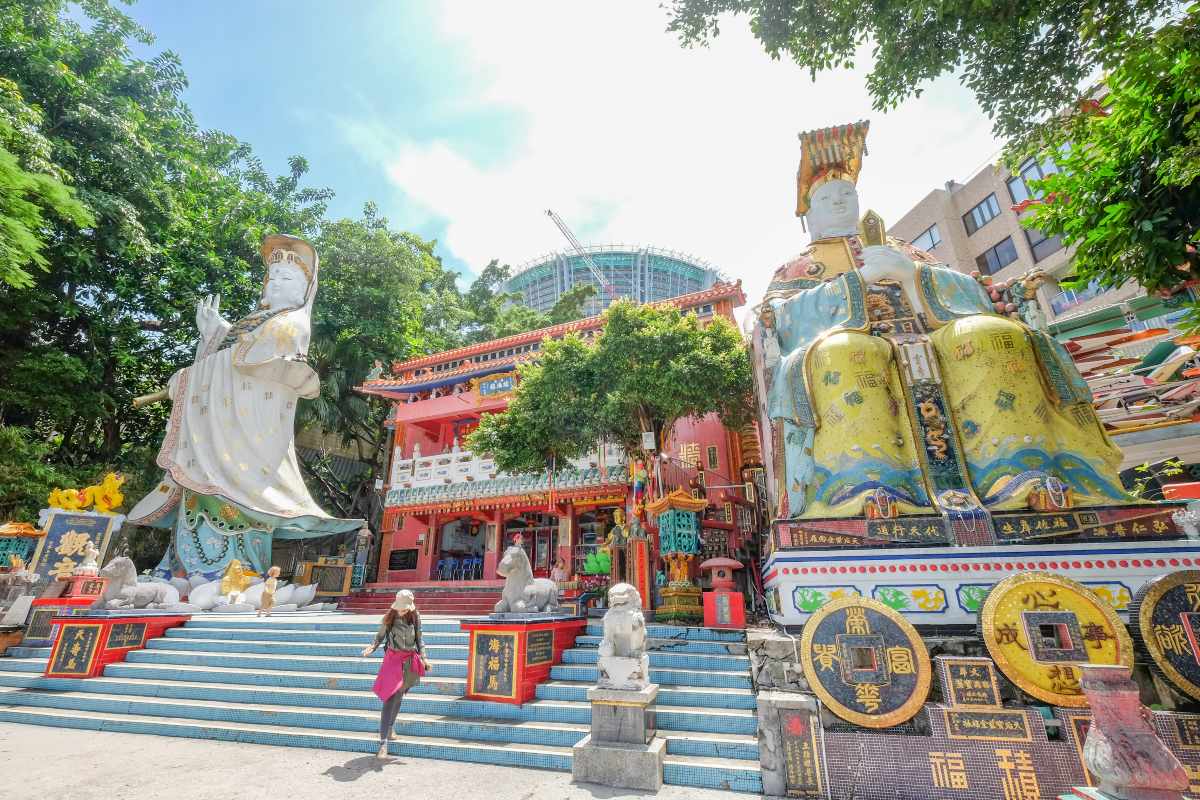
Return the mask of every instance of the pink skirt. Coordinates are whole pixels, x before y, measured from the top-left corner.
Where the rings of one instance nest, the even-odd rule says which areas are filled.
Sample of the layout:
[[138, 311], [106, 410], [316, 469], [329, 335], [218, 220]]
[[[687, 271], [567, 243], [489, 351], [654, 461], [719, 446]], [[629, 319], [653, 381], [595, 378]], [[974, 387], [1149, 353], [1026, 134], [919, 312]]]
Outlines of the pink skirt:
[[372, 690], [381, 701], [386, 701], [402, 688], [407, 690], [417, 683], [420, 676], [424, 675], [425, 669], [417, 651], [401, 651], [386, 650]]

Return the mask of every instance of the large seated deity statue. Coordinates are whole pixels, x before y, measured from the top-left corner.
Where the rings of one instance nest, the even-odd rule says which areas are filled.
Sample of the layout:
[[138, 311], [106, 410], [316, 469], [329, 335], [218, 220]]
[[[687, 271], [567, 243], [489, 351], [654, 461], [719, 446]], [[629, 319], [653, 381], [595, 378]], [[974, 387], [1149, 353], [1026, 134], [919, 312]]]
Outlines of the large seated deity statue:
[[803, 133], [797, 211], [811, 229], [812, 242], [800, 256], [778, 269], [757, 312], [752, 337], [767, 465], [777, 519], [889, 518], [904, 515], [940, 516], [967, 525], [990, 524], [991, 512], [1030, 509], [1038, 512], [1131, 503], [1117, 476], [1120, 457], [1094, 413], [1088, 389], [1063, 347], [1047, 334], [999, 313], [978, 280], [885, 233], [880, 219], [870, 211], [860, 222], [856, 183], [864, 151], [867, 122]]
[[220, 577], [233, 559], [262, 575], [271, 564], [271, 540], [319, 537], [359, 529], [361, 520], [331, 518], [315, 503], [302, 479], [294, 446], [294, 418], [298, 399], [318, 396], [318, 376], [305, 360], [310, 340], [312, 308], [318, 285], [318, 256], [310, 244], [296, 237], [279, 234], [266, 237], [260, 249], [266, 272], [259, 308], [232, 324], [219, 315], [219, 296], [206, 298], [197, 304], [196, 320], [200, 336], [194, 364], [173, 374], [166, 389], [173, 408], [156, 463], [166, 472], [158, 485], [130, 511], [129, 522], [173, 529], [171, 542], [156, 572], [162, 577], [202, 574], [209, 578]]

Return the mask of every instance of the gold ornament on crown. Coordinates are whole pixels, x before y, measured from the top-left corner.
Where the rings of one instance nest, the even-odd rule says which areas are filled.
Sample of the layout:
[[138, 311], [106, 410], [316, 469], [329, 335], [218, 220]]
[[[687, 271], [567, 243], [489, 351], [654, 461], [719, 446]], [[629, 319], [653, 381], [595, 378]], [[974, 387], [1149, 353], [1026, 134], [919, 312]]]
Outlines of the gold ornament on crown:
[[870, 121], [864, 121], [803, 132], [799, 136], [801, 143], [801, 160], [797, 174], [797, 216], [803, 216], [809, 211], [811, 194], [819, 186], [828, 181], [838, 179], [856, 183], [866, 151], [865, 142]]

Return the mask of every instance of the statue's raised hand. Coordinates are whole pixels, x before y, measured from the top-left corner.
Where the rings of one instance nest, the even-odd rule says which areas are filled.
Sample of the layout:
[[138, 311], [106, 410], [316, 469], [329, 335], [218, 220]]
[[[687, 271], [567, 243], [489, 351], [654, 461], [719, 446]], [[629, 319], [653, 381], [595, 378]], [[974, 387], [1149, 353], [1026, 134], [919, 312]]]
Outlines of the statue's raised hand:
[[864, 266], [860, 269], [860, 274], [865, 283], [869, 285], [885, 279], [890, 279], [905, 284], [912, 281], [916, 266], [910, 257], [895, 247], [887, 245], [876, 245], [864, 248], [863, 253]]
[[198, 302], [196, 308], [196, 325], [202, 339], [207, 340], [218, 332], [223, 322], [222, 318], [219, 313], [220, 294], [208, 296]]

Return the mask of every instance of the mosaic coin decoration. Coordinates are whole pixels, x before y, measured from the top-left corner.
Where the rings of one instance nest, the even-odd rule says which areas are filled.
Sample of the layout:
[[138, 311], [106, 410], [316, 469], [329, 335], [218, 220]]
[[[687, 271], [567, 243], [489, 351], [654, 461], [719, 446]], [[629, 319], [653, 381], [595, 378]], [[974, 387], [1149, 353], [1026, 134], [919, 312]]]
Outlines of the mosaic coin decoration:
[[1200, 700], [1200, 648], [1196, 647], [1200, 639], [1200, 571], [1190, 570], [1171, 573], [1155, 579], [1142, 587], [1136, 594], [1130, 609], [1130, 617], [1135, 639], [1150, 656], [1154, 667], [1172, 684], [1194, 699]]
[[1028, 572], [1007, 577], [992, 588], [981, 607], [979, 621], [980, 635], [1000, 671], [1021, 690], [1038, 699], [1056, 706], [1085, 707], [1087, 702], [1080, 685], [1080, 663], [1112, 664], [1133, 667], [1133, 643], [1124, 625], [1110, 605], [1085, 587], [1067, 578], [1046, 572]]
[[932, 672], [927, 649], [915, 628], [896, 611], [880, 602], [862, 597], [846, 597], [828, 603], [815, 612], [805, 624], [801, 644], [802, 666], [810, 687], [830, 710], [840, 718], [867, 728], [888, 728], [907, 721], [921, 709], [928, 695]]

